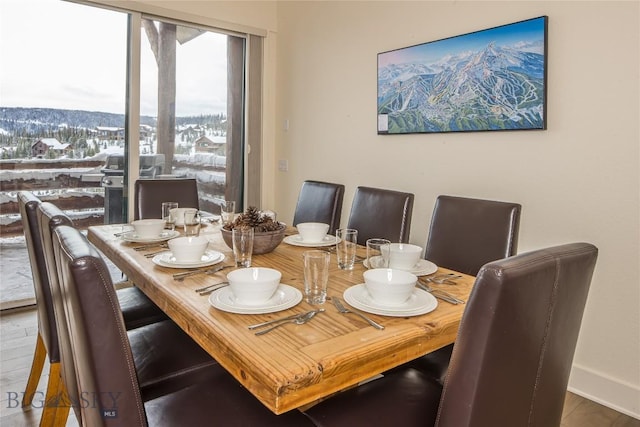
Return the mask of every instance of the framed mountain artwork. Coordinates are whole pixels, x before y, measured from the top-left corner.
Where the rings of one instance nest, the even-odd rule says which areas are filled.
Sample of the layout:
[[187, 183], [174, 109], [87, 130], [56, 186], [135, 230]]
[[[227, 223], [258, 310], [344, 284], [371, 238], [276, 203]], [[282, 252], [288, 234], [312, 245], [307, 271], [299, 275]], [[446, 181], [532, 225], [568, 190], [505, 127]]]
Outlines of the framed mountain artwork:
[[527, 20], [378, 54], [377, 95], [378, 134], [399, 134], [510, 130], [546, 130], [547, 30], [548, 16], [542, 16]]

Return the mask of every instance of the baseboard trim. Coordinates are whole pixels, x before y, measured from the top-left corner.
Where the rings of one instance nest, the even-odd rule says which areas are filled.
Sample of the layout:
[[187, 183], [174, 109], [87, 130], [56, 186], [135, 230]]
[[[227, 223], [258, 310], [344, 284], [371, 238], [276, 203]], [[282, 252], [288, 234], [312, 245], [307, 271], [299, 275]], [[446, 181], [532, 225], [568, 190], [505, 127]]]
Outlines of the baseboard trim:
[[610, 408], [616, 411], [640, 420], [640, 387], [629, 383], [623, 382], [618, 379], [607, 376], [580, 365], [573, 364], [568, 389], [571, 392]]

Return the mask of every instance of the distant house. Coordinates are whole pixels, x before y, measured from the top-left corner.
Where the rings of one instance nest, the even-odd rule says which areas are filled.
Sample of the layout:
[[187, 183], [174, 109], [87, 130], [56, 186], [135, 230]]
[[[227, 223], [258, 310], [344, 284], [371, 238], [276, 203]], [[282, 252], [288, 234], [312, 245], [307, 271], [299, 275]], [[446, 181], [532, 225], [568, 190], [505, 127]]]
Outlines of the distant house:
[[195, 151], [202, 153], [211, 153], [222, 156], [226, 156], [226, 144], [219, 142], [215, 142], [206, 136], [202, 136], [195, 141]]
[[96, 128], [98, 140], [124, 140], [124, 128], [116, 127], [110, 127], [98, 126]]
[[50, 150], [56, 151], [59, 155], [64, 154], [70, 150], [70, 144], [67, 143], [63, 144], [59, 142], [56, 138], [42, 138], [39, 139], [31, 145], [31, 153], [32, 157], [42, 157]]

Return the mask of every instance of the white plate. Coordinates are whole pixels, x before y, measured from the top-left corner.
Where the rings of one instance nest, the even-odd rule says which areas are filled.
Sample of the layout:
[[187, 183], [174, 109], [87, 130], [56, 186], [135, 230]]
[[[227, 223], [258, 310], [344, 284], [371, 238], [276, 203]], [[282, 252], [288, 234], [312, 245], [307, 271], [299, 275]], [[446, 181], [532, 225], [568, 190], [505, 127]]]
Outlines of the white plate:
[[302, 293], [297, 289], [291, 286], [281, 283], [278, 287], [274, 295], [266, 303], [259, 305], [246, 305], [237, 301], [229, 287], [225, 287], [217, 290], [212, 293], [209, 298], [209, 303], [214, 307], [223, 311], [240, 314], [259, 314], [270, 313], [284, 310], [292, 307], [298, 304], [302, 299]]
[[134, 231], [128, 232], [121, 236], [124, 241], [138, 243], [152, 243], [165, 241], [171, 239], [180, 235], [179, 231], [171, 230], [165, 230], [158, 237], [145, 238], [139, 237]]
[[295, 246], [310, 247], [322, 247], [335, 245], [337, 242], [337, 237], [332, 235], [326, 235], [322, 241], [316, 242], [307, 242], [303, 241], [300, 235], [296, 234], [297, 235], [291, 235], [284, 238], [284, 242]]
[[152, 261], [156, 264], [160, 266], [174, 268], [193, 268], [209, 266], [220, 262], [224, 260], [225, 255], [220, 252], [213, 250], [207, 250], [202, 256], [200, 261], [192, 262], [177, 262], [173, 256], [172, 252], [168, 251], [163, 252], [153, 257]]
[[378, 303], [373, 300], [363, 284], [359, 284], [351, 287], [346, 290], [343, 295], [346, 302], [355, 308], [369, 313], [395, 317], [406, 317], [422, 315], [435, 310], [438, 304], [437, 300], [429, 293], [420, 289], [416, 288], [407, 302], [402, 305], [390, 307]]
[[[438, 268], [437, 265], [427, 260], [421, 259], [415, 267], [409, 271], [416, 276], [420, 276], [432, 274], [436, 272]], [[363, 264], [367, 269], [369, 268], [368, 264], [368, 260], [364, 260]]]

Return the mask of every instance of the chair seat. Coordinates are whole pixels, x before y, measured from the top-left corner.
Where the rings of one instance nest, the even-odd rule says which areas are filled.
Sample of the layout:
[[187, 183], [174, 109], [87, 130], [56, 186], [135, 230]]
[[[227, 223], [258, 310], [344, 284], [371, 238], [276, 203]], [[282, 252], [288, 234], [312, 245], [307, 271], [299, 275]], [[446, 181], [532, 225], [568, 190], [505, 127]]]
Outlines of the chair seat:
[[298, 409], [277, 416], [264, 406], [227, 372], [220, 370], [214, 377], [206, 381], [165, 396], [145, 402], [145, 410], [149, 426], [159, 427], [190, 426], [205, 426], [246, 427], [250, 426], [271, 427], [297, 427], [314, 426]]
[[361, 426], [391, 427], [430, 426], [435, 424], [442, 390], [442, 386], [419, 371], [414, 369], [407, 368], [400, 371], [389, 373], [383, 377], [337, 395], [310, 408], [303, 412], [318, 426], [344, 427]]
[[127, 330], [136, 328], [167, 319], [167, 315], [145, 295], [139, 288], [133, 287], [118, 289], [116, 292]]
[[142, 396], [144, 401], [172, 392], [213, 377], [223, 370], [212, 357], [201, 348], [189, 337], [171, 320], [165, 320], [128, 331], [128, 335]]

